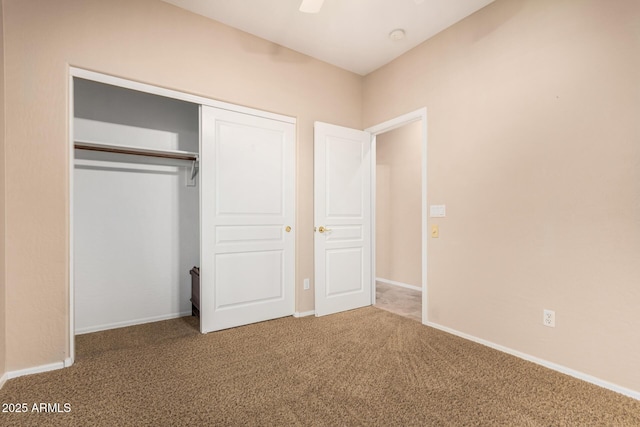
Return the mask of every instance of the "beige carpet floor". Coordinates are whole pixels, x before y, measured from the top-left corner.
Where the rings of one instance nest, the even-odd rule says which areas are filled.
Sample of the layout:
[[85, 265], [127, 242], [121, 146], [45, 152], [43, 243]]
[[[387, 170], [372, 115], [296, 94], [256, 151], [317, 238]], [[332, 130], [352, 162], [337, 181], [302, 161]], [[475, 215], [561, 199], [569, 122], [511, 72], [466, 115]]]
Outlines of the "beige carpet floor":
[[69, 403], [70, 413], [0, 413], [0, 426], [225, 426], [277, 426], [300, 425], [337, 426], [566, 426], [640, 426], [640, 402], [494, 350], [424, 326], [415, 321], [372, 307], [320, 318], [285, 318], [205, 335], [199, 334], [191, 317], [78, 336], [76, 362], [71, 368], [8, 380], [0, 393], [1, 403]]

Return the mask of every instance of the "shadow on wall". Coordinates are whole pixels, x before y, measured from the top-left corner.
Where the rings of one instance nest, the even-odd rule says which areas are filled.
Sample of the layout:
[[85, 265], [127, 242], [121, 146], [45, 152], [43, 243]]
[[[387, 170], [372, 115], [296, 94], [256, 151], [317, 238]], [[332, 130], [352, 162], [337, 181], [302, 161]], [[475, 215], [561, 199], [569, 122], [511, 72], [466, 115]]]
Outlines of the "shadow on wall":
[[239, 44], [245, 52], [255, 55], [267, 56], [275, 62], [297, 64], [301, 64], [311, 62], [312, 58], [308, 56], [301, 54], [283, 46], [255, 37], [247, 37], [243, 34], [238, 34], [238, 40]]
[[491, 4], [474, 13], [477, 14], [483, 14], [482, 19], [476, 19], [472, 22], [476, 23], [474, 35], [474, 41], [479, 41], [486, 37], [508, 22], [523, 9], [524, 3], [518, 1], [502, 2], [501, 7], [497, 8], [497, 7], [492, 8]]

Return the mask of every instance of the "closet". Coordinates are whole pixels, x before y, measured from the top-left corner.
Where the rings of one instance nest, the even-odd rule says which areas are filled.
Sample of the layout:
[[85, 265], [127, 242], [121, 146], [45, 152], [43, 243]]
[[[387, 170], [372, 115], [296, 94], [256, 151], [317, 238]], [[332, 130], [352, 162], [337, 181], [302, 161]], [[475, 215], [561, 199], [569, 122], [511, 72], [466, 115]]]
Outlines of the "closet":
[[72, 178], [72, 241], [71, 332], [78, 334], [191, 315], [192, 267], [199, 267], [200, 330], [204, 333], [294, 314], [295, 239], [295, 119], [73, 68], [71, 72], [73, 102], [71, 126], [74, 151]]
[[191, 314], [191, 286], [189, 270], [200, 263], [200, 237], [198, 176], [193, 169], [199, 150], [199, 105], [82, 79], [76, 78], [74, 82], [74, 128], [75, 150], [73, 211], [74, 231], [75, 333], [83, 333], [187, 315]]

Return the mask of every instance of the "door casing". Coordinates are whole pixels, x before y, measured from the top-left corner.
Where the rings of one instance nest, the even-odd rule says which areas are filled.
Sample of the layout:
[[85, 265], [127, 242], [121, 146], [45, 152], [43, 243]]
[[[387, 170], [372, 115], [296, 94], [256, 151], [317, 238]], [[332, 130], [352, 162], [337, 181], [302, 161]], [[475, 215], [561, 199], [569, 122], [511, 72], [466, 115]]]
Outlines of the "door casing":
[[376, 298], [375, 286], [376, 270], [375, 256], [376, 252], [376, 235], [375, 231], [376, 217], [376, 136], [390, 131], [416, 121], [420, 120], [422, 124], [421, 139], [422, 152], [421, 161], [421, 191], [422, 195], [421, 206], [421, 217], [422, 221], [421, 238], [421, 245], [422, 249], [421, 258], [422, 319], [422, 324], [426, 325], [428, 318], [427, 265], [427, 241], [428, 237], [427, 226], [427, 139], [427, 109], [424, 107], [365, 129], [365, 131], [370, 133], [372, 138], [371, 149], [371, 186], [372, 190], [371, 199], [372, 225], [371, 229], [372, 277], [372, 305], [375, 304]]

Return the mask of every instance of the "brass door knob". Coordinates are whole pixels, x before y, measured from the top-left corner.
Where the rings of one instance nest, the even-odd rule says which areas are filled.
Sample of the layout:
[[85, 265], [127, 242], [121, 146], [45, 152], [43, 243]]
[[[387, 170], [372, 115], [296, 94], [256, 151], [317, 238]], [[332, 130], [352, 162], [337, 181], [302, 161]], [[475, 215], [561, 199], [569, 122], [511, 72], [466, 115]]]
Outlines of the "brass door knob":
[[322, 233], [326, 232], [331, 231], [330, 229], [323, 227], [325, 226], [320, 226], [318, 229], [319, 232]]
[[291, 231], [291, 227], [290, 226], [286, 226], [285, 230], [286, 232], [290, 232]]

